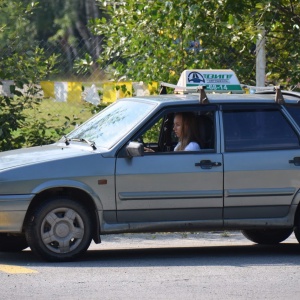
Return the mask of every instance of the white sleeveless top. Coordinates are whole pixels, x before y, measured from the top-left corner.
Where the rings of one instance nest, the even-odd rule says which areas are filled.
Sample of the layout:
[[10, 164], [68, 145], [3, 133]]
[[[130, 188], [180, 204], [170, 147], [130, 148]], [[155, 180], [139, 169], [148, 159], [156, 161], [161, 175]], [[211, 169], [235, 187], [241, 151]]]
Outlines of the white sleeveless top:
[[[184, 151], [197, 151], [201, 150], [200, 145], [199, 147], [198, 143], [194, 142], [190, 142], [185, 148]], [[179, 142], [174, 149], [174, 151], [176, 151], [180, 145], [181, 143]]]

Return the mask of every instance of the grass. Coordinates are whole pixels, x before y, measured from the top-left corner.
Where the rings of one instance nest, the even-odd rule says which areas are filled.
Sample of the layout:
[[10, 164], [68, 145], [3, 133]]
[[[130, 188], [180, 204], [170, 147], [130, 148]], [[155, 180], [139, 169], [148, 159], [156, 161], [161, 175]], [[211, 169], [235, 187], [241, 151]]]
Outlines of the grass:
[[[54, 99], [44, 99], [33, 108], [25, 110], [24, 112], [28, 122], [34, 127], [37, 119], [40, 128], [36, 128], [36, 133], [31, 134], [39, 134], [38, 139], [44, 136], [43, 143], [47, 144], [47, 143], [59, 140], [61, 136], [67, 134], [73, 130], [76, 126], [81, 124], [94, 115], [95, 111], [95, 106], [84, 101], [72, 102], [55, 102]], [[22, 129], [18, 129], [12, 133], [15, 138], [22, 134]], [[28, 143], [24, 143], [22, 147], [27, 147], [35, 145], [35, 143], [30, 142]]]
[[[75, 121], [78, 125], [82, 123], [88, 119], [93, 115], [93, 106], [90, 104], [83, 101], [73, 102], [56, 102], [52, 99], [43, 99], [41, 103], [35, 107], [37, 109], [29, 109], [25, 112], [30, 118], [34, 118], [42, 120], [43, 119], [48, 121], [47, 124], [50, 127], [57, 127], [62, 126], [67, 121], [66, 117], [68, 117], [71, 121]], [[74, 127], [72, 125], [71, 131]]]

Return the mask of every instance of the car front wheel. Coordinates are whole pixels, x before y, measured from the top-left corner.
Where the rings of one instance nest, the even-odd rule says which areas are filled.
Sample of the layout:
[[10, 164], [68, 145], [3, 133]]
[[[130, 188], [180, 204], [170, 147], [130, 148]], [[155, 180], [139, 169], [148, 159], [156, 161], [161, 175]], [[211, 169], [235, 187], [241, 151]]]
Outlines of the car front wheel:
[[255, 243], [260, 244], [266, 244], [268, 245], [277, 244], [285, 240], [290, 236], [293, 231], [293, 229], [250, 229], [248, 230], [243, 230], [242, 233], [246, 238]]
[[17, 236], [5, 234], [0, 233], [0, 252], [18, 252], [23, 250], [27, 248], [28, 246], [25, 236]]
[[26, 230], [26, 236], [29, 246], [33, 252], [37, 254], [44, 259], [50, 261], [69, 261], [78, 257], [88, 249], [92, 239], [92, 226], [91, 219], [87, 210], [84, 206], [77, 202], [66, 197], [62, 198], [58, 197], [59, 198], [50, 199], [43, 203], [35, 210], [30, 215]]

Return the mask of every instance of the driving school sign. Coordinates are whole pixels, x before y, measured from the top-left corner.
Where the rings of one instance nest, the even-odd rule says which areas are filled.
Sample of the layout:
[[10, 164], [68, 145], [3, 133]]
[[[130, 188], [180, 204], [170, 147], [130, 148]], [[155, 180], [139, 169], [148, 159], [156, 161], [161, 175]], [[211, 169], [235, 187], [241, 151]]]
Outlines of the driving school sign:
[[177, 86], [187, 87], [185, 88], [192, 87], [205, 86], [207, 92], [224, 92], [243, 93], [243, 90], [237, 77], [233, 70], [228, 69], [226, 70], [187, 70], [183, 71], [177, 84]]

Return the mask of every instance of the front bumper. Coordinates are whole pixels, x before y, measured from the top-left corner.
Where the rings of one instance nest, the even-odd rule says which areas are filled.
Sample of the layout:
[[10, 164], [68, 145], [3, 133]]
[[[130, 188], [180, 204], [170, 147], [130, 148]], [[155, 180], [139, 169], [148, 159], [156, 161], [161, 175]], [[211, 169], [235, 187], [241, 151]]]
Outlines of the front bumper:
[[22, 228], [27, 210], [31, 201], [34, 196], [32, 193], [28, 195], [0, 195], [0, 232], [14, 233], [18, 233], [22, 231]]

